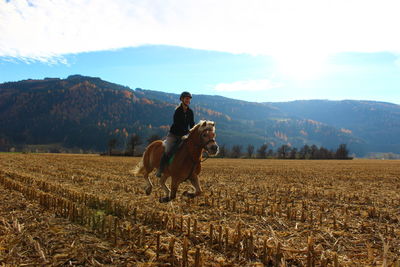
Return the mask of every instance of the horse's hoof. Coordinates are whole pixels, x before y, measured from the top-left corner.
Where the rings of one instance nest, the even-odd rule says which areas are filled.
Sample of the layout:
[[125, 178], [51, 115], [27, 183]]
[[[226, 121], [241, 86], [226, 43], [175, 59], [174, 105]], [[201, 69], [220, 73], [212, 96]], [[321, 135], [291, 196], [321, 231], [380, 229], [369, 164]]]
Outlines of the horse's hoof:
[[186, 197], [190, 198], [194, 198], [196, 196], [195, 193], [189, 193], [188, 191], [184, 191], [186, 192], [183, 192], [183, 195]]
[[170, 198], [168, 197], [160, 197], [159, 200], [160, 203], [165, 203], [170, 201]]

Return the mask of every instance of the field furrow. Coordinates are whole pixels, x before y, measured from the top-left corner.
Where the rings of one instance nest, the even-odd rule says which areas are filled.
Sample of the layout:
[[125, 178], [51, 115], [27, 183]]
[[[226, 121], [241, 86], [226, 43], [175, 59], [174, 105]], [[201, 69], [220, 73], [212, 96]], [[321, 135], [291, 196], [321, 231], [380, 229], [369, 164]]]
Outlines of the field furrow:
[[[130, 172], [140, 158], [105, 157], [89, 155], [13, 154], [0, 154], [0, 184], [4, 189], [22, 193], [25, 198], [17, 201], [42, 205], [44, 212], [88, 230], [92, 236], [108, 244], [113, 244], [121, 251], [125, 249], [130, 251], [126, 263], [150, 262], [154, 265], [216, 266], [235, 266], [278, 265], [283, 262], [290, 266], [379, 266], [386, 262], [387, 266], [399, 264], [400, 250], [400, 165], [395, 161], [382, 161], [364, 160], [342, 161], [240, 160], [210, 159], [204, 163], [200, 177], [204, 194], [194, 199], [187, 199], [182, 196], [167, 204], [159, 203], [158, 199], [163, 193], [160, 189], [156, 178], [152, 177], [155, 187], [151, 196], [146, 196], [143, 189], [146, 181], [141, 177], [133, 177]], [[14, 265], [7, 243], [1, 239], [0, 261]], [[191, 188], [187, 182], [178, 189], [180, 193]], [[30, 259], [36, 263], [42, 260], [40, 256]], [[13, 219], [3, 222], [3, 227], [10, 225]], [[55, 256], [45, 263], [55, 262]]]

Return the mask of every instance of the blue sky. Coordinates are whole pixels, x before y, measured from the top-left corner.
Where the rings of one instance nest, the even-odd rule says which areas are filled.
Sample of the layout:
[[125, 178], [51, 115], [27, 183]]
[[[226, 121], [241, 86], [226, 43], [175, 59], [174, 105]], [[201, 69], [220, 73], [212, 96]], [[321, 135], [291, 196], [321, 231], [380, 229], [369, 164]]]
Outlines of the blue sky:
[[196, 94], [221, 95], [232, 98], [261, 102], [289, 101], [299, 99], [326, 99], [335, 100], [350, 99], [383, 101], [400, 104], [400, 36], [396, 33], [400, 20], [397, 11], [400, 7], [396, 1], [365, 1], [351, 0], [346, 1], [310, 0], [298, 1], [290, 0], [210, 1], [184, 1], [176, 0], [154, 1], [60, 0], [56, 2], [48, 0], [14, 0], [0, 1], [0, 82], [51, 77], [65, 78], [72, 73], [93, 76], [133, 88], [140, 88], [179, 93], [184, 89]]

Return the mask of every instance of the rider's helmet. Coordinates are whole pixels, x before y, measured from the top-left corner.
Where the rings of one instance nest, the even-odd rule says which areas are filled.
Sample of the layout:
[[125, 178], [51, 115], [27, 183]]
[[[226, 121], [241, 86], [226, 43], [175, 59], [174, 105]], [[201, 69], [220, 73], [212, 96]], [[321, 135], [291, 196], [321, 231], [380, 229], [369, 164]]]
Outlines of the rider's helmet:
[[180, 98], [181, 102], [183, 98], [188, 97], [192, 98], [192, 97], [191, 93], [190, 93], [186, 91], [182, 92], [180, 96]]

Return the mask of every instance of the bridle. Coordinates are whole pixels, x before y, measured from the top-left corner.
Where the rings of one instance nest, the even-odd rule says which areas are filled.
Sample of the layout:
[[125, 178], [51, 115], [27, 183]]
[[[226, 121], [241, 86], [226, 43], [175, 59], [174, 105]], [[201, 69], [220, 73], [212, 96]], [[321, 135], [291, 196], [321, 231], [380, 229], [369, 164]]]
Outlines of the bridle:
[[200, 162], [204, 162], [205, 161], [209, 158], [209, 154], [207, 150], [205, 150], [205, 158], [204, 156], [202, 160], [200, 160]]
[[[205, 154], [205, 158], [203, 158], [203, 159], [199, 161], [202, 162], [206, 161], [209, 157], [209, 152], [207, 148], [208, 144], [213, 142], [216, 143], [216, 142], [215, 138], [212, 138], [210, 139], [206, 142], [205, 143], [201, 142], [200, 146], [203, 150], [204, 149]], [[206, 131], [210, 131], [210, 129], [204, 129], [201, 133], [200, 135], [200, 139], [202, 139], [203, 133]]]
[[204, 143], [205, 142], [202, 142], [203, 133], [207, 131], [211, 131], [211, 130], [207, 128], [205, 129], [201, 132], [200, 137], [201, 144], [199, 146], [207, 151], [208, 151], [207, 148], [207, 146], [208, 144], [213, 142], [216, 143], [216, 142], [215, 138], [212, 138], [208, 140], [208, 141]]

